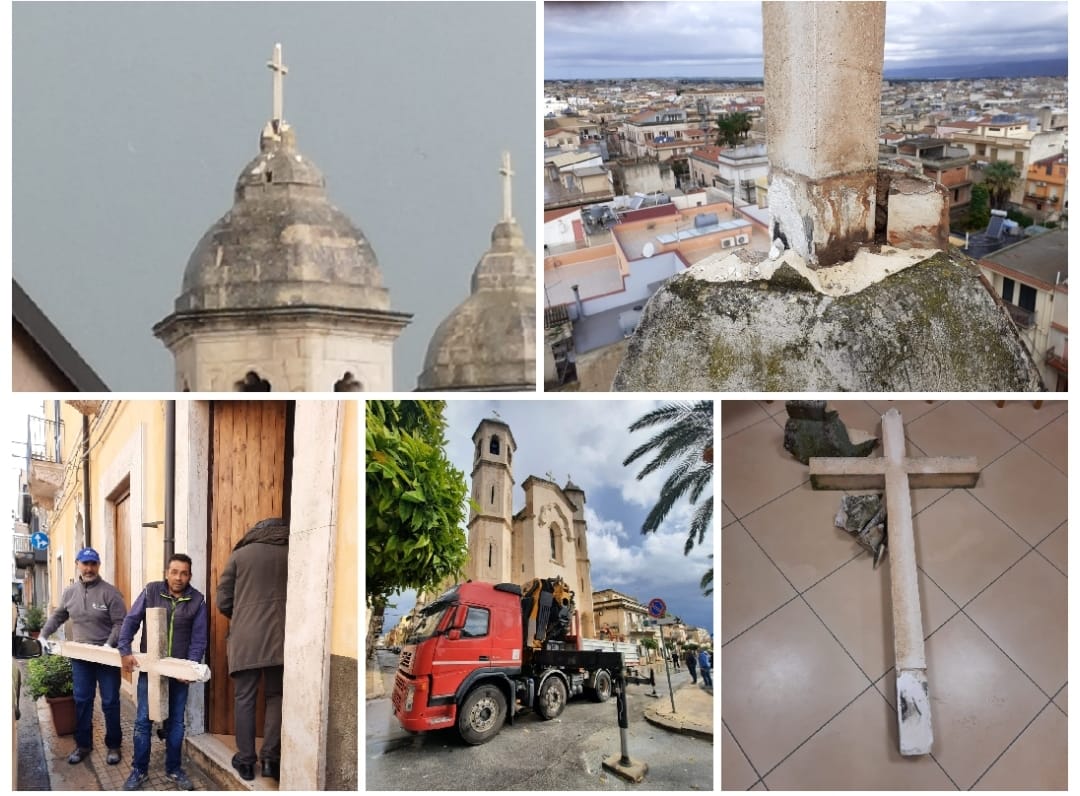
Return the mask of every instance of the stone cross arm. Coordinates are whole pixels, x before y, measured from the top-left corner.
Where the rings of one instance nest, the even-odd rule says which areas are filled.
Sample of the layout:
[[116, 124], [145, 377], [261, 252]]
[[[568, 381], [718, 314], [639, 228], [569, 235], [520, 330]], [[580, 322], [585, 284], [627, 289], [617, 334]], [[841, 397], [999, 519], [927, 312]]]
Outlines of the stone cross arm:
[[902, 755], [929, 754], [933, 742], [924, 641], [921, 616], [910, 492], [911, 488], [975, 487], [980, 472], [975, 458], [915, 458], [906, 456], [902, 416], [896, 409], [890, 409], [882, 418], [883, 454], [882, 458], [811, 458], [809, 462], [811, 485], [816, 489], [883, 489], [885, 493], [889, 552], [900, 751]]
[[[163, 657], [166, 645], [165, 608], [149, 608], [146, 612], [146, 625], [143, 631], [147, 639], [147, 653], [134, 653], [138, 666], [138, 672], [148, 674], [149, 718], [153, 721], [164, 721], [168, 712], [168, 691], [164, 678], [171, 678], [187, 682], [207, 682], [211, 676], [209, 666], [183, 659]], [[59, 654], [69, 658], [112, 666], [120, 667], [122, 662], [119, 650], [114, 648], [83, 643], [66, 641], [59, 644]]]

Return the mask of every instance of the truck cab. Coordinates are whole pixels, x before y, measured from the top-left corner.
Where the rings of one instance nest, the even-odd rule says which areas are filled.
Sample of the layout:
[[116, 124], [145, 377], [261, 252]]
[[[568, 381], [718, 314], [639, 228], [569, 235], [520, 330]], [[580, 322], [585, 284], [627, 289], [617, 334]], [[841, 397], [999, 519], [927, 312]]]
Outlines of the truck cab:
[[492, 721], [498, 720], [500, 727], [514, 692], [513, 679], [522, 672], [522, 636], [520, 612], [520, 588], [513, 584], [462, 583], [449, 589], [422, 610], [413, 629], [403, 644], [392, 697], [394, 713], [407, 731], [422, 731], [455, 725], [460, 696], [486, 682], [504, 694], [502, 711], [495, 710], [497, 697], [489, 697], [487, 705]]

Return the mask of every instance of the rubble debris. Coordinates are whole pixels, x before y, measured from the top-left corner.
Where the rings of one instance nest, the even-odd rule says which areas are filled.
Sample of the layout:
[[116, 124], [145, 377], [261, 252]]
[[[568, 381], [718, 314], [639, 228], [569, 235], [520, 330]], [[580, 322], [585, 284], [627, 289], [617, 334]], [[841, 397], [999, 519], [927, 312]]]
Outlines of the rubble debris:
[[879, 443], [876, 437], [857, 444], [852, 442], [846, 428], [836, 412], [825, 408], [825, 401], [787, 401], [786, 406], [789, 417], [784, 430], [784, 448], [803, 464], [808, 464], [811, 457], [867, 457]]
[[874, 568], [876, 569], [887, 550], [886, 507], [882, 494], [872, 495], [847, 495], [842, 498], [840, 508], [835, 518], [836, 527], [844, 529], [855, 536], [857, 542], [874, 556]]

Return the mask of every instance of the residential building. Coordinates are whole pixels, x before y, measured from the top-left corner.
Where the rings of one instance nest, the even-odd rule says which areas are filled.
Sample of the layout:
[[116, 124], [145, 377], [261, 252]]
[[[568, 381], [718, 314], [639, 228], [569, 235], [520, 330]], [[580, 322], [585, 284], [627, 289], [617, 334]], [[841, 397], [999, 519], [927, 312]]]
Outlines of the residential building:
[[1067, 155], [1060, 154], [1034, 162], [1028, 168], [1026, 175], [1023, 204], [1023, 209], [1039, 221], [1056, 220], [1063, 214], [1067, 213], [1068, 203], [1067, 182], [1068, 168]]
[[656, 144], [674, 144], [678, 147], [686, 146], [683, 142], [686, 132], [691, 129], [700, 130], [700, 125], [690, 121], [686, 109], [670, 106], [666, 106], [659, 109], [647, 109], [632, 116], [622, 122], [622, 135], [624, 143], [624, 154], [631, 157], [659, 157], [662, 150], [657, 149]]
[[646, 638], [654, 638], [659, 644], [659, 629], [650, 623], [647, 607], [633, 597], [613, 589], [604, 589], [593, 593], [592, 598], [597, 638], [637, 643]]
[[971, 158], [966, 148], [954, 144], [947, 139], [922, 137], [900, 141], [896, 146], [897, 153], [909, 159], [915, 159], [923, 174], [949, 190], [950, 215], [954, 220], [966, 216], [971, 197], [972, 182], [969, 169]]
[[730, 147], [708, 146], [697, 148], [690, 157], [690, 174], [692, 183], [703, 187], [707, 186], [719, 188], [735, 198], [737, 202], [754, 203], [757, 180], [769, 175], [769, 164], [765, 144]]
[[13, 277], [12, 287], [12, 391], [17, 392], [78, 392], [82, 391], [103, 392], [109, 389]]
[[[101, 555], [101, 576], [120, 590], [129, 606], [145, 583], [161, 579], [168, 557], [176, 551], [192, 557], [192, 583], [210, 602], [209, 682], [193, 684], [184, 719], [186, 728], [185, 752], [216, 780], [240, 785], [228, 763], [233, 751], [233, 690], [226, 657], [227, 619], [213, 608], [217, 581], [235, 545], [258, 520], [283, 516], [291, 527], [288, 568], [281, 769], [281, 790], [353, 790], [359, 787], [357, 738], [359, 555], [359, 472], [360, 404], [350, 401], [81, 401], [46, 402], [44, 418], [31, 418], [28, 442], [28, 522], [17, 523], [17, 532], [35, 527], [49, 534], [44, 563], [35, 551], [34, 600], [51, 610], [76, 576], [75, 553], [91, 546]], [[125, 675], [121, 691], [134, 700], [135, 681]], [[15, 539], [16, 566], [26, 556], [19, 543], [25, 531]]]
[[1039, 367], [1044, 382], [1050, 390], [1067, 390], [1068, 332], [1068, 283], [1067, 230], [1055, 230], [1019, 241], [984, 256], [977, 261], [995, 294], [1001, 298], [1020, 331], [1021, 336]]

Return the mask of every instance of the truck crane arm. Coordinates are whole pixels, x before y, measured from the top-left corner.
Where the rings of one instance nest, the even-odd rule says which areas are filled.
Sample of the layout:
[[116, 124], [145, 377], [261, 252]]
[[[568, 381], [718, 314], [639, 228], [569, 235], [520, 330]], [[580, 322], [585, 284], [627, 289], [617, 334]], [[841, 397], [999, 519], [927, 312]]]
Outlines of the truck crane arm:
[[543, 649], [545, 642], [564, 639], [570, 633], [575, 607], [574, 599], [575, 594], [561, 577], [533, 579], [522, 586], [522, 612], [524, 636], [523, 642], [524, 646], [537, 650]]

